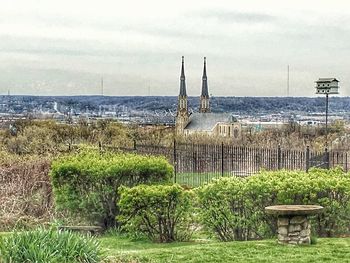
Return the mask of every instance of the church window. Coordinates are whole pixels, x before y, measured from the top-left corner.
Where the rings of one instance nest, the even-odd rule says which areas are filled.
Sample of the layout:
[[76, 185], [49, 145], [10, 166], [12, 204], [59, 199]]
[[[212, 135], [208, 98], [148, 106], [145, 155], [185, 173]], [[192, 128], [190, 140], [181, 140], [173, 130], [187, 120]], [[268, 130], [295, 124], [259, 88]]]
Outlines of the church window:
[[234, 138], [238, 138], [239, 132], [237, 128], [235, 128], [234, 131]]

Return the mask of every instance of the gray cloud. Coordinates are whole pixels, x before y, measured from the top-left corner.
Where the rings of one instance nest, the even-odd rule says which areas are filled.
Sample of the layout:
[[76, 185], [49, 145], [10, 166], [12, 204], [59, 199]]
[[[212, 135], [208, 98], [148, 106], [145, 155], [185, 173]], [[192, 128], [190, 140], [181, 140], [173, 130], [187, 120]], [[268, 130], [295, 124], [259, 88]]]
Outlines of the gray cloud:
[[283, 95], [286, 78], [286, 65], [291, 64], [291, 84], [296, 92], [292, 95], [313, 95], [313, 81], [321, 76], [335, 76], [340, 78], [342, 83], [350, 83], [347, 72], [350, 64], [346, 59], [349, 53], [348, 43], [350, 43], [349, 16], [310, 14], [304, 19], [302, 14], [293, 13], [281, 15], [277, 12], [270, 13], [256, 9], [249, 12], [236, 11], [228, 8], [222, 9], [214, 3], [216, 7], [212, 9], [185, 9], [174, 16], [170, 11], [169, 16], [157, 17], [157, 12], [141, 19], [134, 19], [132, 11], [129, 17], [110, 14], [105, 16], [97, 11], [97, 17], [91, 17], [82, 10], [83, 16], [72, 14], [48, 14], [44, 12], [37, 14], [28, 13], [14, 18], [12, 30], [9, 17], [0, 17], [0, 68], [4, 74], [0, 78], [0, 92], [5, 91], [10, 84], [18, 88], [18, 92], [45, 94], [75, 93], [93, 93], [101, 75], [106, 76], [106, 89], [109, 80], [110, 94], [138, 95], [145, 94], [143, 88], [151, 84], [155, 95], [175, 95], [178, 91], [179, 68], [181, 55], [186, 56], [186, 71], [189, 93], [197, 96], [199, 90], [203, 56], [208, 56], [208, 73], [211, 92], [215, 95]]
[[279, 18], [275, 16], [263, 13], [256, 13], [242, 12], [222, 10], [208, 10], [200, 12], [199, 12], [195, 14], [195, 15], [204, 19], [214, 19], [227, 23], [239, 23], [246, 24], [267, 23], [271, 23], [278, 22]]
[[24, 37], [4, 36], [0, 36], [0, 49], [2, 53], [10, 53], [16, 55], [37, 55], [38, 57], [43, 56], [56, 56], [79, 57], [96, 57], [105, 58], [107, 62], [110, 58], [117, 58], [126, 59], [132, 57], [140, 58], [140, 60], [153, 58], [154, 59], [176, 54], [176, 52], [169, 50], [166, 51], [162, 50], [158, 50], [155, 52], [151, 50], [130, 50], [126, 48], [119, 48], [111, 44], [102, 43], [97, 40], [86, 41], [82, 40], [73, 40], [58, 38], [57, 39], [36, 37]]

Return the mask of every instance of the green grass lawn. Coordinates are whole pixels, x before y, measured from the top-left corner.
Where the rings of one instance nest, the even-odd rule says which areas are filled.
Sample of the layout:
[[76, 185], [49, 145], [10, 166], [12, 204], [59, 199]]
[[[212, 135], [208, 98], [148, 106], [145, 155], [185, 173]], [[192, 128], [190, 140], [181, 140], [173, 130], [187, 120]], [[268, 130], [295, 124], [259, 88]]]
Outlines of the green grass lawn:
[[225, 172], [222, 174], [219, 172], [205, 172], [201, 173], [177, 173], [176, 176], [176, 183], [180, 184], [181, 185], [186, 185], [192, 187], [196, 187], [201, 186], [207, 183], [210, 183], [212, 180], [217, 179], [224, 177], [231, 177], [235, 175], [238, 176], [246, 176], [248, 175], [243, 172], [234, 174], [233, 172]]
[[100, 238], [101, 244], [105, 251], [107, 257], [115, 257], [119, 260], [111, 262], [214, 262], [306, 262], [350, 262], [350, 238], [332, 238], [318, 239], [317, 244], [308, 246], [290, 246], [278, 245], [275, 240], [252, 241], [242, 242], [229, 242], [203, 241], [163, 244], [154, 244], [147, 241], [132, 241], [126, 237], [106, 236]]
[[[278, 245], [275, 240], [250, 241], [242, 242], [238, 241], [234, 242], [221, 242], [210, 240], [200, 239], [190, 242], [182, 242], [163, 244], [154, 243], [144, 240], [133, 240], [127, 237], [118, 235], [108, 235], [97, 238], [100, 240], [102, 250], [107, 258], [109, 263], [130, 263], [153, 262], [199, 262], [209, 262], [213, 263], [222, 262], [281, 262], [285, 263], [298, 262], [350, 262], [350, 238], [326, 238], [318, 239], [317, 244], [306, 246], [294, 246]], [[0, 237], [6, 237], [9, 233], [0, 233]]]
[[221, 173], [213, 173], [207, 172], [209, 173], [178, 173], [176, 176], [176, 182], [181, 185], [186, 185], [192, 187], [197, 187], [205, 184], [210, 182], [214, 179], [217, 179], [223, 177], [232, 176], [232, 174], [228, 173], [224, 173], [224, 175], [221, 175]]

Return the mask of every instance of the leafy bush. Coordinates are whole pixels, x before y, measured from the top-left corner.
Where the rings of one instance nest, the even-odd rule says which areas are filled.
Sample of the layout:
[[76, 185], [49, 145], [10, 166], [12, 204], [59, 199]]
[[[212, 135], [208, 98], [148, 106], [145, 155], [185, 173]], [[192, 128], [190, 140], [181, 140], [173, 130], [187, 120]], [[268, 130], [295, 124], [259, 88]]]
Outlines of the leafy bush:
[[101, 153], [94, 151], [86, 151], [79, 154], [69, 156], [61, 158], [53, 162], [51, 172], [53, 188], [56, 204], [58, 209], [65, 210], [77, 215], [86, 217], [89, 221], [108, 227], [116, 225], [116, 217], [118, 213], [117, 200], [118, 202], [118, 189], [121, 185], [132, 186], [140, 184], [169, 182], [173, 172], [172, 166], [162, 157], [156, 157], [127, 154]]
[[[31, 155], [35, 154], [44, 155], [51, 154], [55, 155], [61, 152], [65, 152], [69, 150], [69, 145], [78, 144], [91, 144], [96, 146], [99, 143], [111, 145], [115, 147], [126, 147], [131, 145], [132, 141], [128, 133], [128, 127], [122, 124], [109, 120], [99, 120], [95, 122], [88, 123], [86, 120], [80, 119], [76, 125], [57, 123], [53, 120], [27, 120], [18, 120], [12, 123], [12, 128], [0, 130], [0, 147], [11, 153], [26, 155]], [[71, 122], [70, 118], [66, 121]]]
[[63, 262], [83, 262], [88, 263], [99, 262], [101, 259], [101, 255], [98, 241], [92, 237], [86, 237], [69, 232], [63, 232], [52, 230], [37, 229], [29, 232], [16, 232], [0, 239], [0, 261], [5, 263], [36, 262], [54, 263]]
[[184, 189], [175, 184], [166, 186], [160, 185], [148, 186], [142, 185], [131, 188], [122, 187], [120, 191], [121, 194], [119, 204], [121, 215], [119, 218], [125, 223], [125, 228], [131, 231], [138, 231], [147, 235], [151, 240], [159, 242], [167, 242], [188, 240], [192, 233], [191, 228], [193, 208], [192, 204], [192, 200], [194, 196], [192, 192]]
[[349, 232], [350, 196], [350, 175], [343, 173], [340, 169], [328, 170], [315, 169], [307, 173], [299, 171], [287, 171], [265, 172], [243, 179], [237, 178], [223, 178], [201, 188], [197, 190], [199, 200], [201, 220], [204, 225], [218, 236], [220, 240], [227, 241], [267, 237], [276, 232], [276, 219], [265, 213], [264, 208], [269, 205], [290, 204], [313, 204], [325, 207], [324, 212], [313, 219], [312, 225], [318, 236], [332, 236]]
[[234, 177], [232, 178], [224, 178], [217, 180], [213, 183], [202, 187], [197, 190], [200, 208], [200, 216], [202, 224], [217, 235], [218, 238], [223, 241], [239, 240], [243, 240], [247, 239], [258, 232], [252, 233], [259, 228], [256, 212], [260, 212], [254, 208], [252, 200], [246, 198], [245, 189], [246, 180]]

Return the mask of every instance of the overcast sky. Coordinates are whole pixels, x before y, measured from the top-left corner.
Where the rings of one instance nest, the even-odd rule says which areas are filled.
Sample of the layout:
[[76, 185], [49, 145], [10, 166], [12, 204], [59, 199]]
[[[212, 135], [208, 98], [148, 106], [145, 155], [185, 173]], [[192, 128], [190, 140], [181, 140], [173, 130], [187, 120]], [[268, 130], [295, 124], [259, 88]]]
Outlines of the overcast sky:
[[342, 96], [349, 96], [350, 74], [350, 2], [337, 0], [295, 0], [291, 1], [271, 0], [188, 1], [115, 0], [1, 0], [0, 17], [0, 94], [6, 94], [9, 88], [12, 94], [61, 95], [101, 94], [100, 80], [103, 75], [105, 95], [149, 95], [177, 95], [179, 91], [179, 80], [181, 56], [185, 55], [185, 69], [188, 93], [192, 97], [200, 94], [203, 57], [207, 56], [207, 67], [209, 91], [213, 96], [287, 96], [287, 65], [290, 64], [290, 96], [314, 96], [314, 81], [320, 77], [336, 77], [340, 80]]

